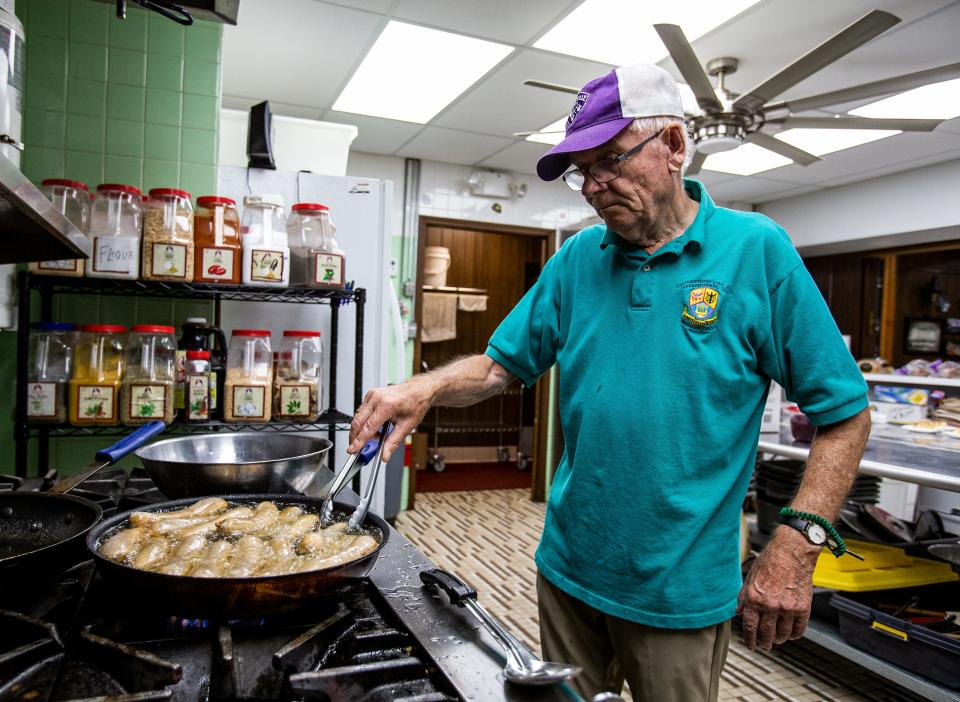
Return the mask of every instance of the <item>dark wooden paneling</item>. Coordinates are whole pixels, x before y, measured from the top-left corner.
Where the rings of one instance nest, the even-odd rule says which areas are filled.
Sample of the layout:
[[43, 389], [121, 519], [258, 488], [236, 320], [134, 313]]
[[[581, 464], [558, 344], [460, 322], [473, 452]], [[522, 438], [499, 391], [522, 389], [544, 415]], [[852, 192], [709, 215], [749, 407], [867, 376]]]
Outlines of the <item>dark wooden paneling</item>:
[[[905, 329], [904, 320], [908, 317], [927, 317], [943, 319], [947, 317], [960, 317], [960, 250], [907, 254], [897, 255], [897, 284], [896, 313], [894, 323], [893, 361], [897, 367], [916, 357], [930, 359], [943, 357], [943, 353], [927, 354], [905, 354], [903, 350]], [[924, 290], [934, 277], [943, 295], [952, 303], [947, 313], [941, 313], [934, 306]]]
[[879, 291], [877, 287], [877, 273], [882, 271], [882, 264], [876, 259], [871, 259], [863, 255], [854, 254], [808, 258], [803, 261], [828, 305], [840, 331], [851, 336], [851, 351], [855, 357], [872, 356], [878, 351], [879, 333], [875, 326], [879, 313]]

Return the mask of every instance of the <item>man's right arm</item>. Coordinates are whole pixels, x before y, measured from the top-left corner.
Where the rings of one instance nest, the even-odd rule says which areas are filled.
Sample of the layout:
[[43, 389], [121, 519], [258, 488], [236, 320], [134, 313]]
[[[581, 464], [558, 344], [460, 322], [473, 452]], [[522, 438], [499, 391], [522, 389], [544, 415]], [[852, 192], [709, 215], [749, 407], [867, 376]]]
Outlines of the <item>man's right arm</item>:
[[396, 425], [384, 444], [383, 459], [388, 460], [393, 452], [402, 445], [404, 438], [418, 426], [432, 405], [459, 407], [469, 406], [503, 391], [515, 377], [489, 356], [481, 354], [459, 359], [433, 371], [415, 376], [400, 384], [369, 390], [355, 415], [351, 425], [349, 453], [356, 453], [389, 420]]

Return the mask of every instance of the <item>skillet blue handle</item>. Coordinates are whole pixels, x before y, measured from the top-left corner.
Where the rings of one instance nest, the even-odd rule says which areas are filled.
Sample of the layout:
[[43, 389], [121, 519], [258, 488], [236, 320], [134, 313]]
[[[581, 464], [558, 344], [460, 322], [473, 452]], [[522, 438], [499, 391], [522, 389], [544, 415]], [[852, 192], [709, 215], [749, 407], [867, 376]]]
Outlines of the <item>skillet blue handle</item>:
[[166, 429], [166, 423], [158, 420], [150, 422], [111, 446], [97, 452], [95, 459], [113, 464], [131, 452], [139, 448], [152, 438]]
[[359, 454], [358, 461], [359, 465], [364, 466], [375, 458], [380, 448], [381, 440], [390, 434], [394, 426], [391, 422], [387, 422], [381, 429], [380, 433], [376, 436], [368, 441], [361, 450]]

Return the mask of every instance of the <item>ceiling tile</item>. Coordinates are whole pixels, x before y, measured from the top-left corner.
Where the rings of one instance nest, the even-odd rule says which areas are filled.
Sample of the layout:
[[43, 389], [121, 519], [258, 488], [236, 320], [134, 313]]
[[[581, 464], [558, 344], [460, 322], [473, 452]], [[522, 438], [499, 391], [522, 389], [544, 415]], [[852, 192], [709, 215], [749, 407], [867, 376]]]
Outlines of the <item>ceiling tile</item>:
[[746, 176], [735, 180], [728, 181], [712, 187], [708, 191], [714, 200], [751, 203], [757, 202], [763, 199], [771, 199], [782, 194], [788, 193], [792, 194], [802, 190], [818, 190], [816, 186], [798, 186], [794, 184], [760, 178], [753, 176]]
[[481, 2], [452, 2], [448, 0], [401, 0], [392, 13], [395, 18], [492, 40], [516, 44], [524, 44], [540, 33], [544, 27], [566, 11], [570, 4], [569, 0], [485, 0]]
[[379, 154], [392, 154], [421, 130], [424, 126], [407, 122], [377, 118], [337, 111], [329, 110], [322, 115], [325, 121], [356, 125], [360, 131], [351, 146], [351, 150]]
[[427, 126], [395, 155], [433, 160], [459, 164], [472, 165], [509, 145], [512, 140], [504, 138]]
[[610, 70], [610, 66], [535, 50], [527, 49], [519, 52], [487, 78], [476, 85], [437, 117], [431, 124], [509, 137], [513, 132], [537, 130], [568, 113], [573, 101], [573, 96], [560, 92], [530, 87], [522, 84], [525, 79], [536, 79], [578, 87]]
[[511, 146], [477, 164], [489, 168], [521, 173], [535, 174], [536, 163], [550, 148], [546, 145], [519, 140]]
[[394, 4], [394, 0], [313, 0], [315, 3], [347, 7], [359, 10], [382, 14], [387, 12], [392, 4]]
[[271, 2], [245, 2], [237, 27], [224, 25], [222, 58], [223, 72], [222, 83], [224, 96], [254, 98], [322, 108], [329, 107], [352, 70], [387, 21], [379, 15], [307, 0], [271, 0]]

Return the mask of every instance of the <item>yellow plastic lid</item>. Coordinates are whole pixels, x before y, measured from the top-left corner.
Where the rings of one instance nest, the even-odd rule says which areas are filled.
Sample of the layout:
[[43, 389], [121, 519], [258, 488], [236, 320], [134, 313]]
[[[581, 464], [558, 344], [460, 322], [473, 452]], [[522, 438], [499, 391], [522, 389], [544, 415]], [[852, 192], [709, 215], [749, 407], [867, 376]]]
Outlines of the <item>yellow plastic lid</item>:
[[960, 578], [947, 563], [908, 556], [903, 549], [855, 540], [846, 540], [848, 548], [866, 559], [862, 561], [847, 555], [836, 558], [826, 549], [821, 550], [813, 576], [813, 584], [818, 587], [854, 592], [894, 589], [955, 581]]

